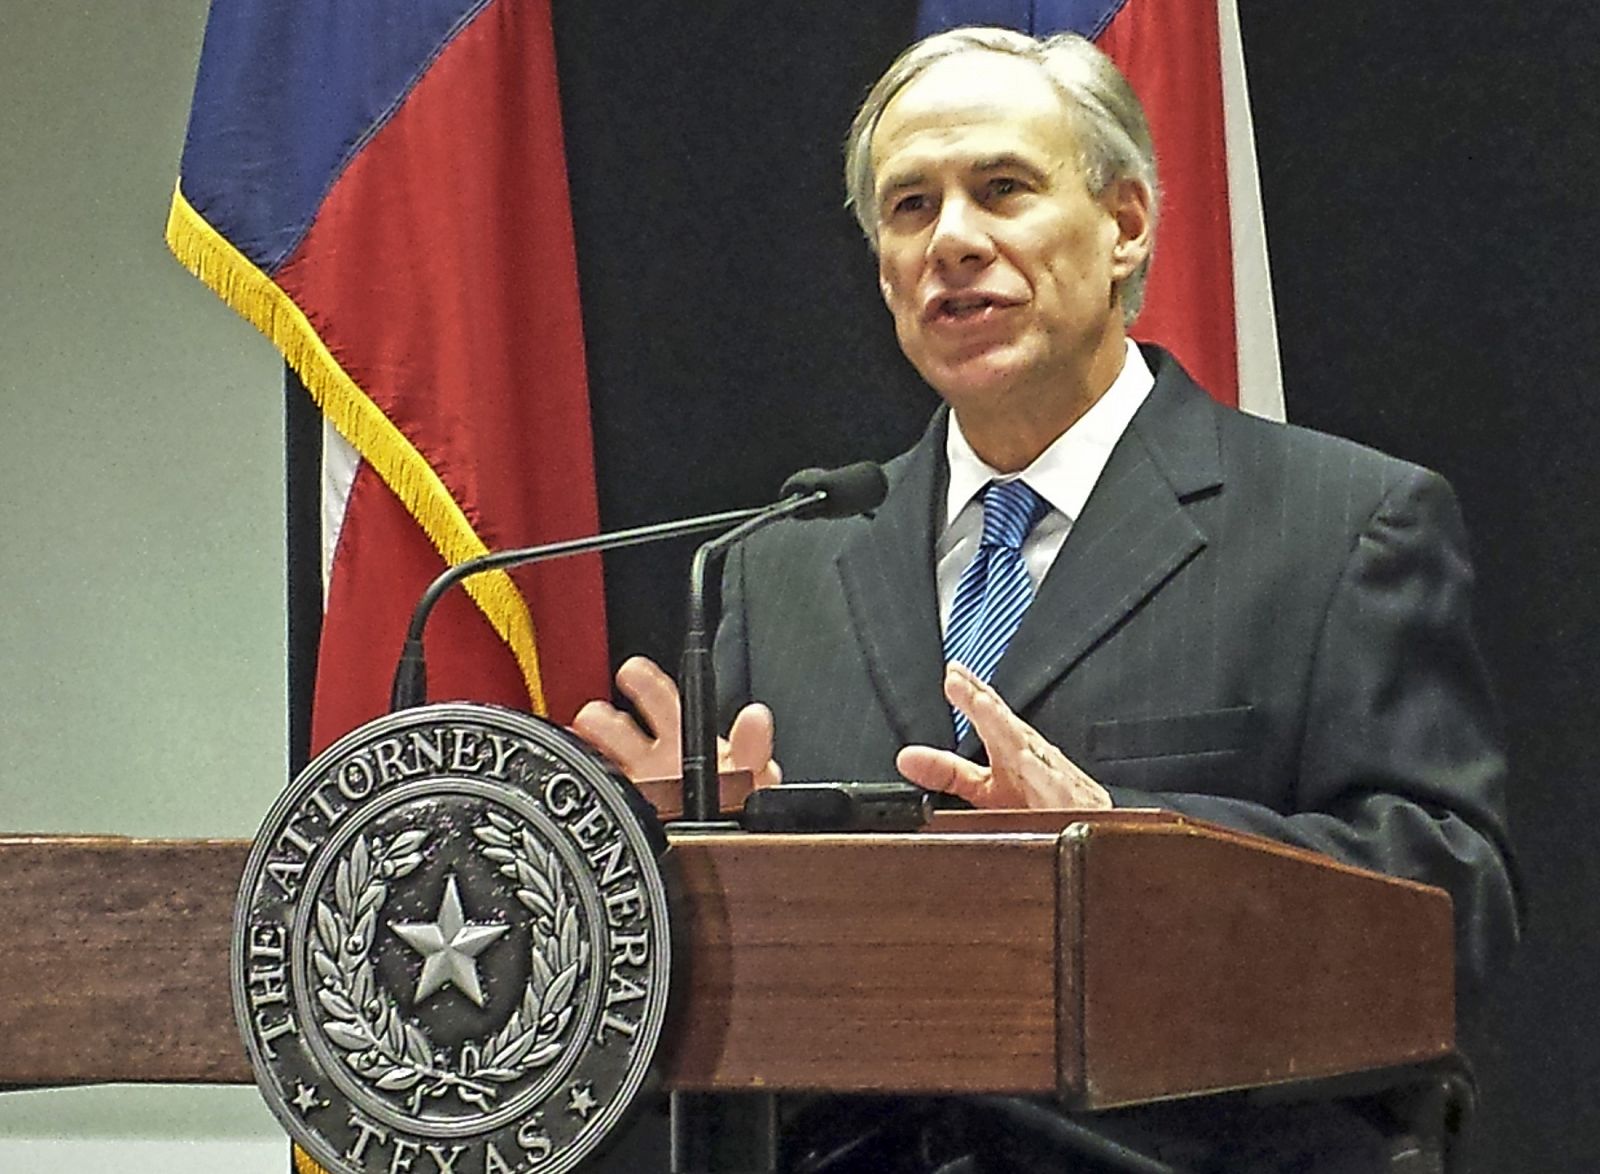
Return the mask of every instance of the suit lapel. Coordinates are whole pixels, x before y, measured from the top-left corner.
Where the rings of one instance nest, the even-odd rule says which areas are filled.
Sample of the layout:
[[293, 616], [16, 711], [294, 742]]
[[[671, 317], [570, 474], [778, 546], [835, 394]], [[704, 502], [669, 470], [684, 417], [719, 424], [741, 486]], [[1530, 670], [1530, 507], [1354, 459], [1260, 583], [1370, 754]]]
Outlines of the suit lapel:
[[[1206, 537], [1183, 506], [1197, 496], [1218, 490], [1222, 483], [1216, 413], [1221, 409], [1167, 355], [1151, 355], [1158, 373], [1156, 385], [1117, 446], [995, 673], [994, 684], [1015, 710], [1023, 711], [1088, 654], [1106, 636], [1205, 547]], [[977, 745], [971, 735], [963, 748]]]
[[935, 509], [944, 489], [944, 413], [941, 409], [920, 442], [905, 456], [883, 505], [843, 548], [836, 562], [857, 643], [862, 650], [878, 698], [901, 744], [953, 745], [951, 714], [942, 694], [943, 658], [934, 581]]

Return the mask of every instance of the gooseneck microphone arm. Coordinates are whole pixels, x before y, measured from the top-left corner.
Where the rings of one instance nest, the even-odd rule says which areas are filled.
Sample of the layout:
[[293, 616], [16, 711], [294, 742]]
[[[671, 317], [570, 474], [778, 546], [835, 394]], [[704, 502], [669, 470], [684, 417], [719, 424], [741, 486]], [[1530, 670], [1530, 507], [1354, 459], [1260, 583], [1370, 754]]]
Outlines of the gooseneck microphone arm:
[[712, 656], [713, 625], [707, 619], [705, 588], [708, 568], [714, 560], [757, 530], [785, 518], [843, 518], [871, 510], [881, 503], [888, 490], [882, 467], [867, 461], [834, 470], [806, 469], [787, 479], [781, 491], [783, 500], [698, 547], [690, 569], [685, 642], [680, 674], [683, 819], [689, 823], [712, 823], [720, 818], [715, 669]]
[[681, 765], [684, 821], [710, 823], [720, 818], [720, 796], [715, 672], [712, 656], [713, 626], [707, 619], [705, 583], [710, 562], [744, 538], [766, 525], [798, 514], [823, 498], [821, 493], [778, 503], [745, 521], [727, 533], [702, 544], [696, 551], [690, 567], [686, 628], [679, 678], [681, 701]]
[[615, 549], [720, 529], [761, 515], [763, 508], [737, 510], [653, 524], [587, 537], [485, 554], [452, 566], [434, 579], [414, 609], [392, 685], [390, 703], [392, 712], [426, 703], [426, 672], [422, 638], [427, 620], [437, 602], [452, 586], [473, 575], [565, 556]]

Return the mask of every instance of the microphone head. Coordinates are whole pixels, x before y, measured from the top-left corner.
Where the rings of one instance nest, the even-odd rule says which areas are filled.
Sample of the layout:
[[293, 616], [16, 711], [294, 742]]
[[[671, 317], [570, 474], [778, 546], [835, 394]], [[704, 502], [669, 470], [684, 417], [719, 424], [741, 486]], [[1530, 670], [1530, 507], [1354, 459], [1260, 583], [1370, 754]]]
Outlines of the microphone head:
[[786, 480], [780, 492], [782, 499], [823, 493], [823, 499], [793, 514], [798, 518], [842, 518], [870, 511], [880, 505], [887, 493], [887, 481], [881, 466], [874, 462], [866, 461], [830, 470], [812, 468], [799, 471]]

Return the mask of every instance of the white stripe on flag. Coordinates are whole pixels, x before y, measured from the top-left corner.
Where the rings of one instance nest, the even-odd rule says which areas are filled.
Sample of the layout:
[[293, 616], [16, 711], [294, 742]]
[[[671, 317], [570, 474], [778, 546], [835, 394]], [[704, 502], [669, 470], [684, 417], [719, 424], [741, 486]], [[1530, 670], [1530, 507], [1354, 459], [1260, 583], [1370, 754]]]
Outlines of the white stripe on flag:
[[325, 415], [323, 421], [321, 476], [321, 535], [322, 539], [321, 564], [323, 605], [326, 610], [335, 554], [355, 478], [361, 463], [360, 454], [338, 432]]
[[1236, 0], [1218, 0], [1229, 202], [1234, 264], [1235, 314], [1239, 380], [1239, 406], [1248, 412], [1278, 420], [1286, 418], [1268, 253], [1243, 50]]

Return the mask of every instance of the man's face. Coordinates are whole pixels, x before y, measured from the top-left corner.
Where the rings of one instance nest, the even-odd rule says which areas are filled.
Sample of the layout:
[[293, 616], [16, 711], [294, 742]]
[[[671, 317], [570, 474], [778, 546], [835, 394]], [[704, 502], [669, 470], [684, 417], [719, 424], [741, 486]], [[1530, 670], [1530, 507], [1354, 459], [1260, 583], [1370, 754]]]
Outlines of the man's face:
[[940, 60], [901, 91], [886, 108], [871, 141], [882, 294], [894, 318], [900, 345], [920, 374], [967, 420], [1008, 412], [1036, 412], [1041, 405], [1102, 393], [1122, 364], [1122, 309], [1112, 286], [1135, 268], [1148, 252], [1148, 200], [1140, 184], [1116, 183], [1098, 198], [1090, 195], [1080, 171], [1078, 148], [1061, 99], [1038, 67], [1018, 59], [980, 50]]

